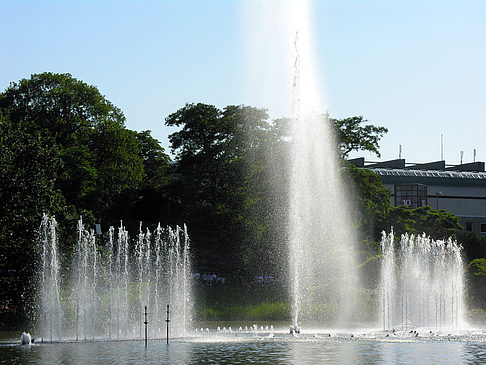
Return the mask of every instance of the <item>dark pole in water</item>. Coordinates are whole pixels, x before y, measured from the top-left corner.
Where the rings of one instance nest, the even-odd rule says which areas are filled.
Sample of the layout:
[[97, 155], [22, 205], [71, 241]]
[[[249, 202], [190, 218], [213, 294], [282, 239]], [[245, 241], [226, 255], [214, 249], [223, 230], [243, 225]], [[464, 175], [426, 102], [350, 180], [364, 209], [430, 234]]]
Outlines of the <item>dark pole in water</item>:
[[145, 327], [145, 347], [147, 347], [147, 323], [148, 325], [147, 316], [147, 306], [145, 306], [145, 319], [144, 323]]
[[169, 324], [170, 320], [169, 317], [169, 303], [167, 306], [167, 317], [166, 321], [167, 325], [166, 331], [167, 335], [167, 344], [169, 344]]

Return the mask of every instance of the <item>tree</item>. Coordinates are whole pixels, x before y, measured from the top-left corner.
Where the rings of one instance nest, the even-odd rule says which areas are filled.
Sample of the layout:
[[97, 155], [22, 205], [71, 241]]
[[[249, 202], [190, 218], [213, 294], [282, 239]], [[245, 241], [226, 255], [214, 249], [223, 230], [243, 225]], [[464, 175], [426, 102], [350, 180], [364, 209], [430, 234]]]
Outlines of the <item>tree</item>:
[[135, 190], [140, 186], [143, 175], [143, 164], [139, 145], [134, 133], [124, 128], [125, 118], [122, 112], [104, 97], [96, 88], [74, 78], [69, 74], [47, 73], [32, 75], [30, 79], [23, 79], [16, 83], [11, 83], [10, 87], [0, 95], [0, 110], [11, 122], [14, 127], [27, 134], [38, 135], [43, 144], [57, 147], [61, 163], [57, 165], [55, 185], [62, 193], [67, 203], [81, 212], [91, 211], [97, 216], [116, 213], [112, 206], [119, 196]]
[[52, 136], [56, 144], [63, 146], [86, 143], [90, 137], [90, 132], [102, 123], [112, 123], [124, 128], [125, 118], [121, 111], [101, 95], [98, 89], [74, 78], [69, 74], [59, 74], [46, 72], [32, 75], [30, 79], [22, 79], [18, 83], [12, 82], [9, 88], [3, 92], [0, 98], [0, 109], [14, 124], [22, 125], [24, 130], [39, 129], [45, 134]]
[[[287, 239], [285, 224], [288, 220], [288, 165], [290, 161], [290, 119], [285, 118], [269, 121], [266, 111], [244, 106], [229, 106], [221, 110], [212, 105], [202, 104], [187, 104], [166, 119], [166, 125], [180, 127], [179, 131], [170, 135], [171, 148], [176, 157], [176, 172], [179, 177], [173, 185], [183, 206], [181, 210], [182, 219], [189, 223], [200, 249], [206, 252], [218, 250], [220, 256], [225, 258], [224, 264], [231, 262], [242, 265], [249, 271], [253, 267], [276, 267], [272, 252], [286, 253], [286, 248], [275, 243], [285, 243]], [[354, 176], [363, 184], [368, 184], [367, 196], [361, 200], [364, 214], [359, 217], [361, 227], [367, 227], [368, 236], [374, 236], [371, 221], [386, 216], [390, 204], [387, 190], [381, 185], [373, 185], [378, 178], [373, 174], [353, 170]], [[349, 145], [354, 138], [361, 138], [360, 145], [353, 145], [353, 149], [374, 148], [377, 152], [379, 136], [387, 130], [381, 127], [361, 126], [362, 117], [333, 122], [339, 124], [342, 140], [341, 146]], [[376, 134], [366, 141], [362, 136], [366, 131]]]
[[[405, 206], [398, 206], [391, 209], [380, 230], [388, 230], [393, 226], [396, 237], [406, 233], [418, 235], [425, 233], [435, 240], [444, 239], [451, 237], [455, 238], [462, 229], [462, 227], [459, 223], [459, 218], [451, 213], [441, 210], [435, 210], [428, 206], [412, 209]], [[380, 233], [376, 232], [377, 236]]]
[[0, 96], [0, 259], [1, 303], [15, 309], [20, 320], [27, 315], [24, 306], [35, 293], [32, 286], [35, 281], [26, 278], [36, 277], [37, 257], [36, 230], [44, 212], [56, 216], [60, 229], [58, 233], [64, 260], [69, 260], [69, 253], [74, 249], [76, 220], [82, 215], [85, 223], [92, 224], [95, 218], [102, 217], [109, 223], [128, 217], [139, 218], [135, 209], [136, 203], [142, 200], [145, 191], [157, 189], [169, 179], [164, 174], [168, 165], [168, 158], [148, 131], [139, 134], [125, 128], [123, 113], [109, 102], [96, 88], [74, 78], [68, 74], [42, 73], [12, 84]]
[[342, 119], [336, 119], [330, 118], [330, 122], [336, 127], [339, 144], [339, 149], [343, 158], [346, 158], [351, 151], [357, 151], [362, 150], [371, 152], [380, 157], [379, 148], [379, 142], [383, 135], [388, 132], [388, 128], [371, 125], [363, 125], [363, 123], [369, 122], [361, 116], [355, 116]]
[[57, 168], [61, 163], [58, 151], [55, 146], [45, 144], [39, 133], [33, 134], [26, 133], [0, 114], [0, 296], [0, 306], [11, 308], [14, 317], [7, 321], [17, 321], [33, 314], [33, 299], [35, 295], [35, 288], [36, 278], [35, 271], [39, 261], [40, 254], [35, 244], [36, 230], [39, 225], [43, 212], [55, 215], [60, 214], [70, 214], [65, 208], [64, 198], [60, 192], [55, 186]]
[[184, 221], [188, 222], [201, 259], [201, 266], [212, 267], [219, 270], [236, 271], [242, 268], [250, 270], [269, 255], [261, 255], [269, 246], [268, 196], [265, 194], [268, 190], [267, 161], [264, 154], [272, 128], [265, 110], [244, 106], [229, 106], [221, 110], [213, 106], [204, 104], [188, 104], [166, 119], [166, 125], [181, 127], [180, 131], [172, 134], [169, 138], [173, 152], [176, 156], [176, 173], [178, 178], [174, 183], [176, 191], [183, 206], [181, 214]]
[[131, 210], [126, 216], [133, 220], [141, 220], [145, 222], [165, 222], [168, 224], [181, 224], [177, 219], [179, 212], [179, 206], [170, 189], [170, 177], [172, 170], [169, 157], [158, 141], [150, 135], [150, 131], [135, 132], [134, 134], [140, 148], [140, 155], [142, 159], [144, 173], [141, 186], [137, 192], [137, 197], [133, 199], [133, 205]]
[[106, 122], [98, 127], [93, 133], [91, 149], [97, 172], [96, 190], [91, 198], [91, 203], [85, 206], [101, 216], [107, 214], [111, 217], [117, 220], [123, 218], [125, 210], [120, 208], [120, 203], [127, 202], [126, 196], [133, 196], [133, 193], [140, 188], [144, 174], [143, 165], [140, 148], [133, 132], [124, 128], [120, 128], [116, 123]]
[[390, 201], [390, 191], [382, 185], [381, 177], [369, 170], [359, 168], [347, 163], [345, 173], [349, 175], [353, 181], [354, 191], [354, 197], [357, 201], [359, 214], [356, 218], [357, 224], [360, 228], [363, 234], [365, 239], [374, 240], [376, 226], [382, 226], [384, 220], [389, 214], [392, 208]]
[[469, 293], [470, 299], [470, 303], [478, 307], [485, 307], [486, 303], [486, 295], [484, 291], [484, 288], [486, 284], [486, 258], [478, 258], [471, 261], [468, 265], [466, 269], [470, 289]]
[[465, 258], [469, 261], [478, 258], [482, 258], [486, 257], [486, 237], [481, 235], [476, 234], [471, 232], [461, 232], [458, 236], [458, 241], [461, 242], [464, 249]]
[[143, 187], [161, 187], [167, 185], [169, 179], [170, 157], [166, 154], [164, 148], [159, 144], [161, 143], [150, 135], [150, 131], [135, 132], [135, 138], [137, 141], [140, 148], [140, 155], [142, 159], [144, 172], [143, 183]]

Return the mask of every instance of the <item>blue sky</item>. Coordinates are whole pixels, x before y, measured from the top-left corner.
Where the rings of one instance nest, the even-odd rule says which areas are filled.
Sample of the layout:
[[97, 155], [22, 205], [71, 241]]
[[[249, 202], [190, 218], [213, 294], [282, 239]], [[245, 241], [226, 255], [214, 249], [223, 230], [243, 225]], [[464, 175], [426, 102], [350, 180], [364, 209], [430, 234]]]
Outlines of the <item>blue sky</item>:
[[[89, 1], [12, 1], [0, 0], [0, 90], [7, 88], [10, 82], [44, 71], [70, 73], [77, 78], [95, 86], [127, 115], [127, 128], [138, 130], [150, 129], [167, 150], [170, 130], [164, 126], [164, 118], [188, 102], [204, 102], [221, 106], [243, 104], [267, 108], [273, 117], [289, 115], [289, 97], [281, 90], [286, 79], [278, 74], [285, 60], [276, 29], [286, 26], [279, 16], [280, 0], [257, 0]], [[477, 160], [486, 160], [486, 1], [458, 0], [387, 1], [357, 0], [313, 0], [312, 5], [312, 20], [318, 82], [325, 92], [327, 109], [334, 118], [362, 115], [372, 123], [389, 127], [389, 132], [381, 142], [382, 159], [398, 158], [398, 145], [402, 144], [402, 156], [412, 163], [440, 159], [440, 134], [444, 135], [444, 153], [447, 163], [457, 163], [462, 149], [465, 162], [473, 160], [472, 149], [477, 149]], [[375, 157], [359, 153], [369, 160]]]

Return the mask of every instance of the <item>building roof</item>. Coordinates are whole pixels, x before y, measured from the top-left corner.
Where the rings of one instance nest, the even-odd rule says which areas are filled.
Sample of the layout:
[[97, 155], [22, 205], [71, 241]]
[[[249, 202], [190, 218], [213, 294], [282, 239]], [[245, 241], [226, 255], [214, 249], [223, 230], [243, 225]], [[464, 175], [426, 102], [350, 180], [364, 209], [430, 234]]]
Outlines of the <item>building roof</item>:
[[477, 186], [486, 187], [486, 172], [450, 171], [424, 170], [402, 169], [373, 168], [369, 168], [369, 170], [382, 177], [383, 183], [387, 184], [399, 184], [416, 183], [428, 185], [432, 185]]

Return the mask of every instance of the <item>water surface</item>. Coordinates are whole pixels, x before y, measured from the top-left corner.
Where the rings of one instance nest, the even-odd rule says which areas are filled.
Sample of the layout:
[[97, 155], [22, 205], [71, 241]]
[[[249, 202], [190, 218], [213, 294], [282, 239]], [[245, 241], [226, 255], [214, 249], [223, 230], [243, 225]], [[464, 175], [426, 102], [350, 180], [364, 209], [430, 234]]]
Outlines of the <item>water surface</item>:
[[441, 336], [418, 338], [404, 336], [393, 338], [376, 337], [372, 338], [356, 337], [336, 337], [316, 338], [311, 335], [303, 335], [297, 338], [284, 334], [276, 334], [273, 339], [265, 335], [234, 334], [212, 335], [173, 340], [168, 346], [164, 340], [150, 340], [146, 349], [143, 341], [38, 343], [30, 346], [22, 346], [12, 343], [4, 343], [0, 345], [0, 364], [131, 364], [135, 363], [158, 364], [162, 363], [173, 364], [304, 364], [329, 363], [352, 364], [360, 363], [379, 364], [389, 363], [408, 364], [431, 364], [486, 363], [486, 337], [482, 334], [470, 336]]

